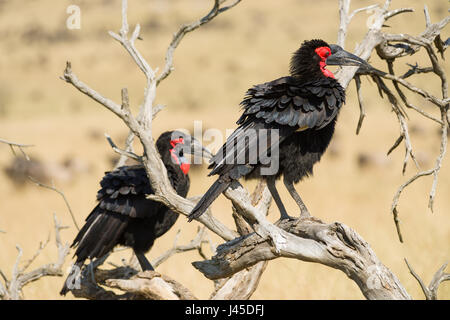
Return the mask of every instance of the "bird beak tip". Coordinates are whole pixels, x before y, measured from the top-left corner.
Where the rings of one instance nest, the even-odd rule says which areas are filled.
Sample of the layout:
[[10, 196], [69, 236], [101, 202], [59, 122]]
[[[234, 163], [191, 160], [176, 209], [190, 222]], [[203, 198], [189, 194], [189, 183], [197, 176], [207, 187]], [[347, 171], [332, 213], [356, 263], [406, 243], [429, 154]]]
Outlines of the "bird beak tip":
[[368, 63], [364, 60], [357, 56], [351, 53], [344, 50], [340, 47], [336, 45], [330, 45], [332, 52], [332, 54], [327, 58], [326, 63], [328, 65], [352, 66], [356, 66], [367, 65]]

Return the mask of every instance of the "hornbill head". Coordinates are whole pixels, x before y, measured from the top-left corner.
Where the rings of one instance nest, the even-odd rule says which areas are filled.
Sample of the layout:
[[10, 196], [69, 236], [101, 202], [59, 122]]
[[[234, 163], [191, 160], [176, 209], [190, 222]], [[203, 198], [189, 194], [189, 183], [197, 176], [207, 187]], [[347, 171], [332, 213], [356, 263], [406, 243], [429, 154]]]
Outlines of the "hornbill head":
[[204, 147], [202, 145], [197, 139], [189, 135], [177, 130], [178, 131], [168, 131], [161, 134], [156, 143], [157, 148], [165, 164], [171, 163], [179, 166], [183, 173], [187, 174], [190, 168], [192, 162], [196, 163], [196, 161], [189, 160], [186, 156], [187, 153], [194, 156], [194, 160], [205, 157], [209, 159], [213, 156], [210, 151]]
[[359, 57], [344, 50], [339, 46], [334, 44], [329, 45], [329, 44], [322, 40], [314, 39], [316, 40], [305, 41], [302, 45], [294, 54], [291, 61], [291, 66], [290, 70], [292, 75], [303, 80], [311, 80], [326, 76], [324, 77], [334, 78], [333, 74], [330, 70], [326, 69], [326, 65], [355, 66], [368, 65], [368, 63]]

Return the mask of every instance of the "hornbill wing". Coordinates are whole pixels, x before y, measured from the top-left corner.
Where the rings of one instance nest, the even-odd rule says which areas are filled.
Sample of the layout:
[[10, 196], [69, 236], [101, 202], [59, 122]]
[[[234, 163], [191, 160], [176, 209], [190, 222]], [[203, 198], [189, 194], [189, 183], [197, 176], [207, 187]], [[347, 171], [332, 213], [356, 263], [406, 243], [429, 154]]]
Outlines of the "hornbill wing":
[[130, 219], [149, 217], [158, 213], [162, 208], [162, 204], [146, 199], [145, 195], [153, 193], [145, 172], [145, 169], [141, 166], [125, 166], [111, 172], [107, 172], [100, 183], [101, 187], [97, 194], [98, 205], [93, 210], [86, 219], [86, 223], [73, 241], [72, 247], [77, 247], [76, 254], [78, 261], [96, 257], [100, 257], [112, 250], [121, 236]]
[[267, 164], [270, 156], [283, 140], [295, 131], [293, 127], [268, 124], [262, 120], [251, 117], [233, 132], [219, 151], [211, 160], [210, 169], [213, 169], [208, 175], [231, 173], [230, 177], [233, 179], [238, 179], [253, 170], [254, 165], [262, 163]]
[[149, 182], [145, 170], [142, 166], [123, 166], [114, 171], [107, 172], [100, 183], [101, 187], [97, 194], [97, 199], [99, 202], [99, 208], [105, 210], [134, 218], [142, 218], [147, 217], [158, 211], [148, 207], [148, 202], [152, 202], [144, 197], [148, 194], [154, 194]]
[[313, 81], [305, 83], [298, 83], [294, 77], [283, 77], [273, 81], [257, 85], [247, 91], [246, 95], [241, 104], [245, 111], [236, 124], [243, 124], [251, 115], [268, 123], [291, 126], [297, 129], [320, 129], [327, 125], [336, 115], [345, 100], [345, 93], [339, 84], [327, 78], [323, 78]]
[[[245, 175], [254, 168], [250, 165], [257, 162], [271, 150], [279, 145], [283, 140], [296, 131], [309, 129], [318, 130], [327, 125], [337, 114], [345, 99], [345, 94], [341, 87], [328, 79], [322, 79], [300, 84], [292, 77], [283, 77], [276, 80], [255, 86], [247, 91], [246, 96], [241, 104], [244, 110], [243, 114], [237, 122], [239, 126], [230, 136], [222, 148], [211, 160], [211, 166], [212, 170], [209, 175], [222, 174], [236, 167], [240, 170], [234, 174], [238, 177]], [[270, 139], [270, 133], [264, 136], [267, 140], [261, 144], [260, 129], [278, 129], [278, 139], [274, 140]], [[242, 163], [244, 157], [246, 162]]]

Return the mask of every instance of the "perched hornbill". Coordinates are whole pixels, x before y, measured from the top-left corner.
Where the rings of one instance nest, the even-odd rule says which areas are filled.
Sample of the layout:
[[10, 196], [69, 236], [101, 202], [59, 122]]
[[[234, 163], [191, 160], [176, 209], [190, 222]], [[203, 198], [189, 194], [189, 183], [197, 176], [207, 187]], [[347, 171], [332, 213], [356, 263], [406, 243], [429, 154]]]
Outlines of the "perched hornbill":
[[233, 181], [242, 177], [246, 179], [261, 178], [266, 180], [269, 189], [279, 209], [282, 219], [290, 218], [286, 211], [275, 186], [275, 182], [282, 174], [285, 186], [300, 208], [302, 215], [309, 213], [293, 185], [312, 173], [314, 164], [319, 161], [328, 146], [334, 132], [337, 115], [345, 100], [345, 91], [335, 78], [332, 72], [326, 69], [326, 65], [349, 65], [353, 66], [368, 65], [365, 61], [335, 45], [329, 45], [323, 40], [311, 40], [304, 42], [292, 57], [290, 68], [290, 76], [280, 78], [273, 81], [257, 85], [247, 91], [244, 99], [241, 104], [244, 112], [237, 122], [239, 126], [230, 136], [222, 148], [211, 160], [209, 175], [219, 175], [218, 179], [211, 186], [189, 215], [189, 221], [200, 216], [222, 192], [226, 190]]
[[[155, 239], [166, 233], [175, 223], [179, 215], [160, 203], [145, 198], [147, 194], [154, 194], [143, 165], [124, 166], [107, 173], [100, 182], [101, 187], [97, 195], [98, 204], [86, 219], [86, 223], [79, 232], [73, 242], [72, 247], [76, 247], [76, 262], [60, 293], [64, 295], [70, 290], [86, 259], [100, 258], [107, 254], [118, 244], [131, 247], [134, 251], [143, 270], [154, 270], [144, 254], [153, 246]], [[163, 133], [156, 142], [156, 146], [167, 171], [171, 185], [180, 196], [185, 197], [188, 192], [190, 183], [188, 173], [190, 166], [184, 153], [200, 155], [202, 151], [207, 152], [194, 138], [178, 131], [169, 131]]]

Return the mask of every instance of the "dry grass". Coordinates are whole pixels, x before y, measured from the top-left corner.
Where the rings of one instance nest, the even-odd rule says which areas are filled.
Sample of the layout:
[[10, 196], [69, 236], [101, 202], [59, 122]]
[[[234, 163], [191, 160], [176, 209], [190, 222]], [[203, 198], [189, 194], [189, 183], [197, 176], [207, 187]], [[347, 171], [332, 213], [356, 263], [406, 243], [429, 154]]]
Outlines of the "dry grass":
[[[82, 29], [71, 31], [65, 28], [67, 1], [30, 1], [0, 2], [0, 34], [2, 38], [0, 64], [0, 138], [36, 145], [29, 150], [30, 155], [51, 164], [74, 158], [89, 166], [89, 171], [77, 172], [69, 182], [55, 179], [55, 184], [64, 191], [80, 224], [94, 206], [98, 182], [105, 171], [110, 169], [112, 152], [103, 137], [105, 131], [119, 144], [127, 132], [120, 121], [58, 79], [67, 60], [72, 61], [74, 71], [93, 88], [118, 101], [121, 87], [129, 87], [132, 105], [137, 106], [142, 98], [143, 78], [121, 47], [107, 35], [106, 30], [118, 30], [120, 23], [120, 1], [79, 1], [82, 12]], [[448, 160], [444, 161], [439, 181], [434, 215], [426, 208], [431, 178], [420, 180], [405, 192], [399, 206], [405, 243], [398, 242], [389, 208], [396, 188], [414, 173], [413, 163], [409, 164], [406, 176], [401, 175], [402, 149], [398, 149], [387, 159], [385, 154], [400, 132], [388, 104], [379, 98], [372, 83], [363, 80], [368, 115], [359, 136], [355, 135], [358, 111], [353, 84], [348, 92], [348, 100], [340, 115], [334, 144], [336, 153], [329, 152], [316, 168], [314, 177], [297, 186], [312, 213], [326, 221], [340, 221], [356, 229], [371, 245], [380, 258], [397, 276], [414, 298], [424, 298], [403, 261], [405, 256], [427, 283], [449, 255], [450, 229], [450, 169]], [[338, 18], [336, 1], [317, 0], [306, 5], [298, 1], [244, 0], [240, 5], [203, 28], [187, 36], [175, 55], [175, 71], [159, 88], [157, 102], [167, 105], [154, 123], [154, 136], [167, 129], [192, 127], [194, 120], [202, 119], [204, 128], [232, 129], [239, 114], [238, 103], [249, 86], [286, 74], [290, 55], [304, 39], [317, 38], [335, 42]], [[55, 212], [71, 228], [63, 233], [65, 241], [71, 241], [76, 232], [63, 201], [57, 194], [30, 184], [18, 188], [1, 172], [0, 229], [8, 232], [0, 235], [1, 269], [9, 273], [16, 257], [15, 245], [20, 244], [28, 258], [52, 229], [51, 213]], [[342, 273], [319, 265], [283, 259], [270, 262], [253, 299], [363, 299], [357, 287]], [[152, 66], [162, 66], [165, 49], [178, 26], [199, 16], [209, 9], [210, 1], [190, 0], [135, 0], [130, 3], [130, 24], [142, 23], [144, 40], [138, 45]], [[207, 298], [213, 286], [189, 264], [200, 257], [193, 252], [175, 256], [159, 267], [159, 271], [180, 281], [201, 298]], [[418, 128], [412, 139], [425, 168], [433, 166], [438, 150], [437, 127], [411, 113], [411, 124]], [[423, 28], [422, 1], [395, 0], [393, 6], [413, 6], [417, 13], [401, 16], [391, 22], [392, 30], [408, 31], [417, 35]], [[58, 299], [63, 278], [46, 278], [27, 287], [24, 295], [29, 299]], [[180, 218], [174, 228], [158, 242], [147, 257], [154, 258], [171, 246], [176, 230], [182, 229], [180, 242], [187, 242], [195, 234], [197, 225]], [[191, 195], [201, 194], [212, 181], [203, 169], [191, 173]], [[351, 49], [364, 33], [367, 15], [363, 13], [352, 23], [347, 48]], [[221, 196], [213, 206], [215, 215], [232, 226], [229, 203]], [[434, 0], [428, 3], [434, 22], [447, 14], [446, 1]], [[356, 163], [360, 153], [376, 155], [379, 162], [362, 170]], [[0, 169], [5, 167], [14, 159], [8, 147], [0, 145]], [[427, 77], [418, 77], [415, 83], [436, 92], [437, 82]], [[34, 266], [57, 257], [51, 243]], [[439, 294], [441, 298], [450, 299], [449, 283], [442, 285]], [[286, 191], [281, 193], [290, 210], [297, 210]], [[120, 263], [122, 257], [128, 258], [129, 252], [115, 254], [110, 260]], [[427, 65], [423, 55], [407, 60]], [[414, 101], [431, 112], [431, 107], [419, 100]], [[270, 219], [275, 219], [278, 213], [272, 207]], [[399, 65], [399, 73], [406, 67]], [[22, 15], [9, 14], [20, 11]]]

